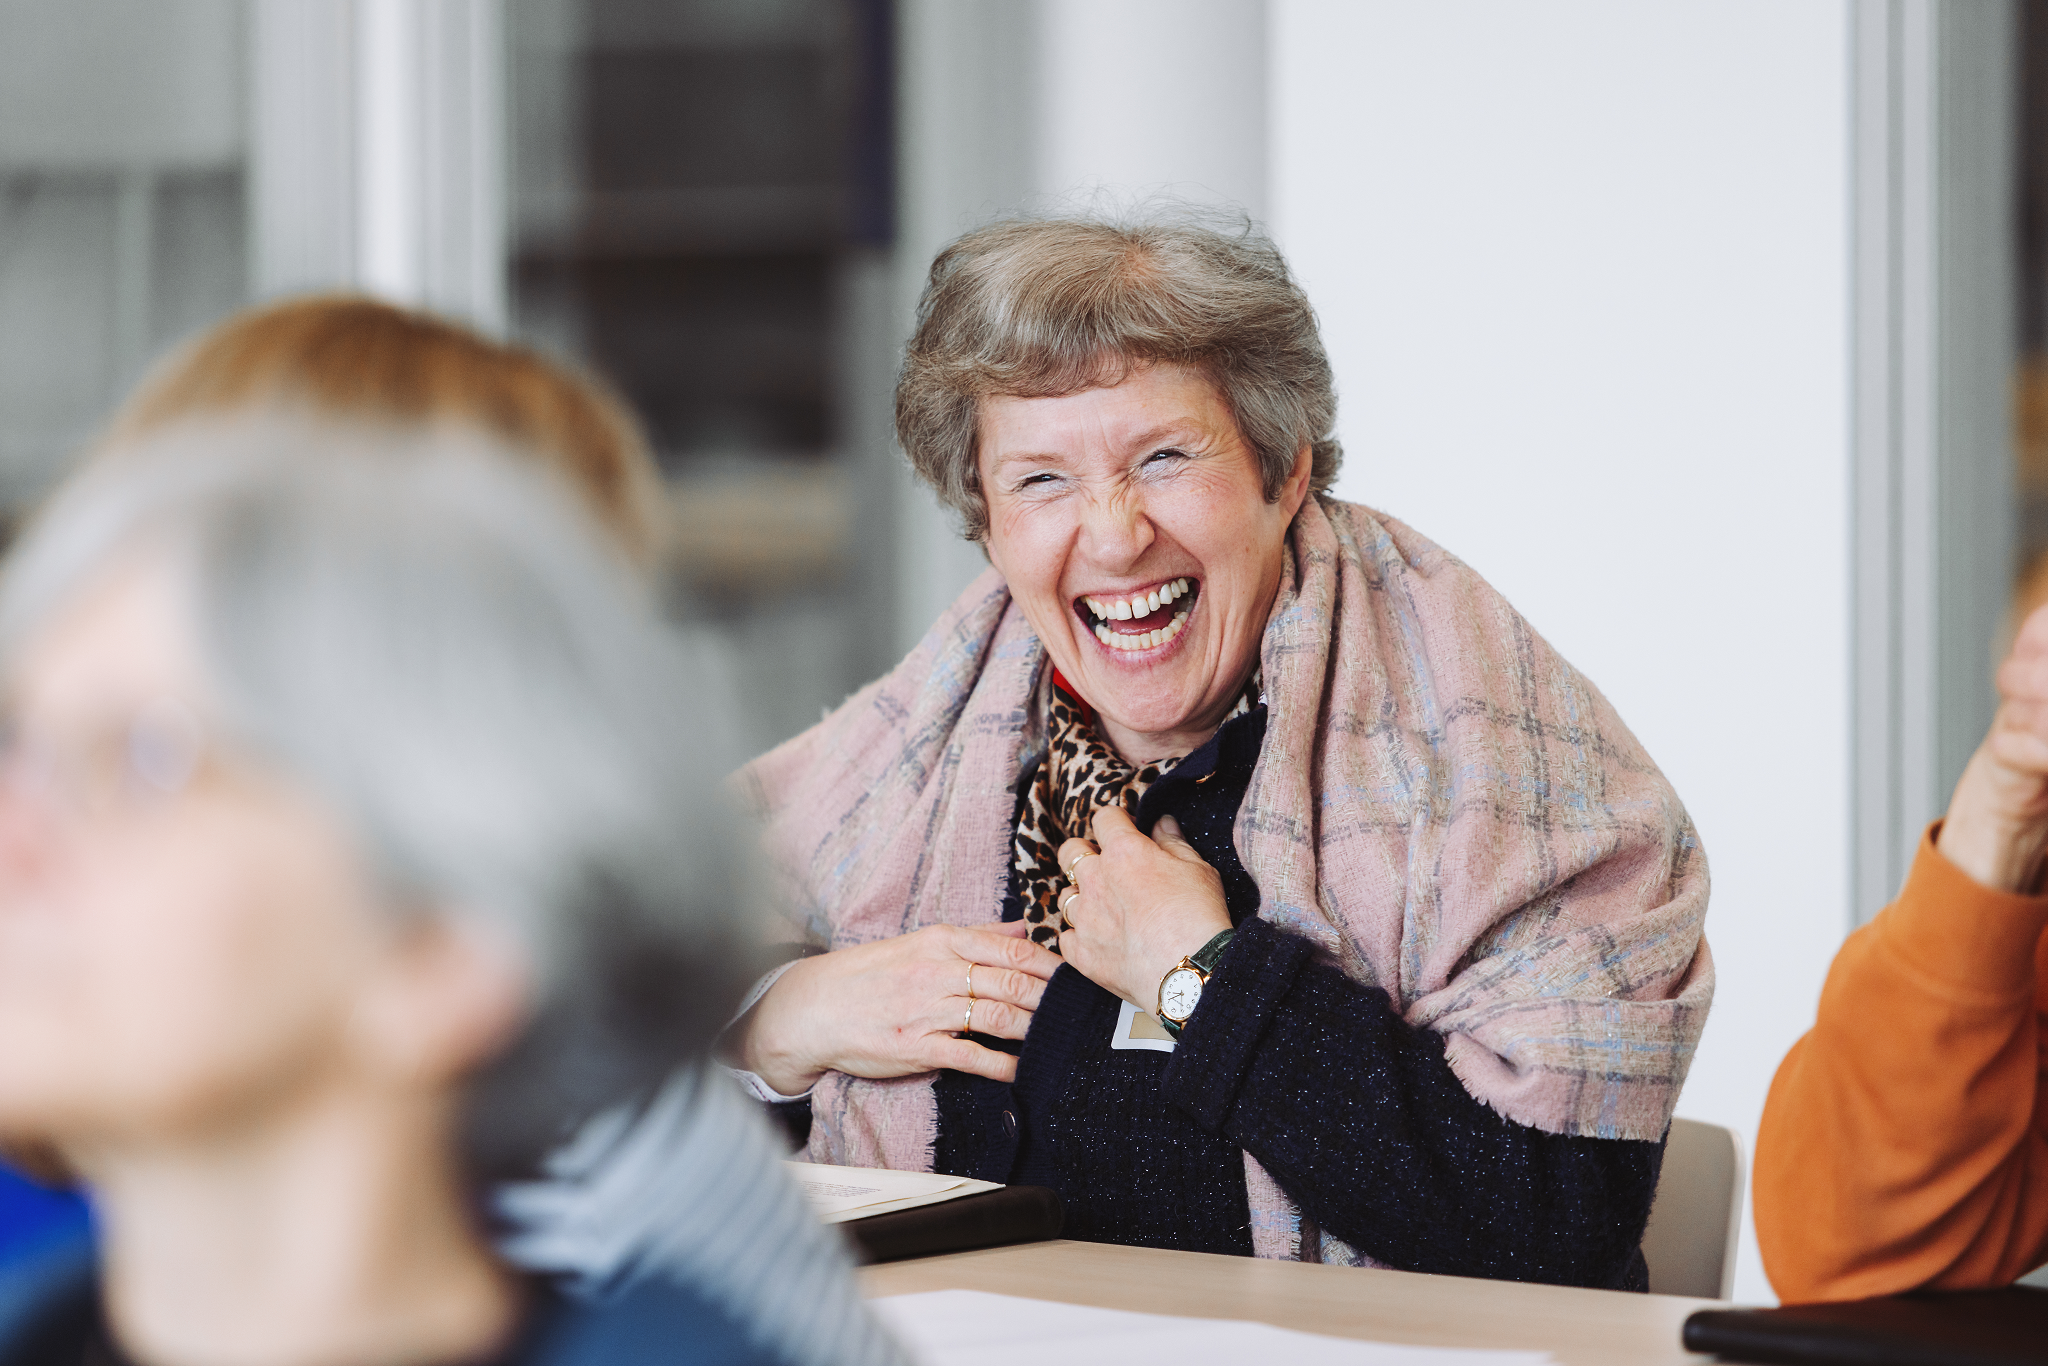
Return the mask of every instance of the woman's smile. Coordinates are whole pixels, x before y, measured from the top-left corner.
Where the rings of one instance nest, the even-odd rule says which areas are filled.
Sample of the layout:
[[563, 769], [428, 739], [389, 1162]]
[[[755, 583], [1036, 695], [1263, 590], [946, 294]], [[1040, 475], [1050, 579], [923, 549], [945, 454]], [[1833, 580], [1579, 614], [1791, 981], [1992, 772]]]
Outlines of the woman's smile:
[[1104, 649], [1138, 662], [1149, 663], [1164, 656], [1163, 650], [1181, 636], [1191, 616], [1200, 591], [1200, 579], [1182, 575], [1135, 591], [1084, 595], [1075, 599], [1074, 610]]

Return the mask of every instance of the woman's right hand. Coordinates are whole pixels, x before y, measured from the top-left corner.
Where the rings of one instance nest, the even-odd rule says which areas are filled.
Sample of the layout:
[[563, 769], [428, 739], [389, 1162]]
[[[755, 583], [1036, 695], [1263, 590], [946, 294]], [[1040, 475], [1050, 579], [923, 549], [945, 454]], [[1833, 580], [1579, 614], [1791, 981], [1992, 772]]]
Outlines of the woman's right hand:
[[2048, 841], [2048, 606], [2033, 611], [2022, 625], [2013, 649], [1995, 676], [2002, 699], [1988, 736], [1967, 765], [1959, 781], [1938, 838], [1939, 852], [1980, 884], [2002, 891], [2031, 891], [2039, 881], [2044, 843]]
[[827, 1070], [879, 1080], [947, 1068], [1007, 1082], [1015, 1080], [1016, 1058], [960, 1037], [969, 1015], [969, 970], [972, 966], [972, 1032], [1003, 1038], [1023, 1039], [1045, 985], [1062, 960], [1029, 940], [1021, 923], [983, 928], [934, 925], [901, 936], [818, 955], [793, 964], [734, 1027], [736, 1061], [784, 1096], [806, 1092]]

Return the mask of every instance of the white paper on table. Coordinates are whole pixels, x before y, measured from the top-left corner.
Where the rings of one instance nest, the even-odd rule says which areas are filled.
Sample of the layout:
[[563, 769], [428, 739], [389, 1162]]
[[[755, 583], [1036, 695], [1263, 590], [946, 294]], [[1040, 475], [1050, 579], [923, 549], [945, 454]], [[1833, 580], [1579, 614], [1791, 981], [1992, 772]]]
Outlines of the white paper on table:
[[1001, 1187], [996, 1183], [940, 1174], [836, 1166], [790, 1161], [786, 1163], [821, 1222], [832, 1224], [940, 1202]]
[[1285, 1361], [1290, 1366], [1548, 1366], [1554, 1359], [1546, 1352], [1435, 1347], [1360, 1341], [1299, 1332], [1251, 1321], [1201, 1319], [1136, 1313], [963, 1290], [951, 1290], [877, 1298], [868, 1303], [922, 1366], [1043, 1366], [1050, 1360], [1065, 1366], [1120, 1366], [1167, 1360], [1178, 1366], [1243, 1366], [1250, 1361]]

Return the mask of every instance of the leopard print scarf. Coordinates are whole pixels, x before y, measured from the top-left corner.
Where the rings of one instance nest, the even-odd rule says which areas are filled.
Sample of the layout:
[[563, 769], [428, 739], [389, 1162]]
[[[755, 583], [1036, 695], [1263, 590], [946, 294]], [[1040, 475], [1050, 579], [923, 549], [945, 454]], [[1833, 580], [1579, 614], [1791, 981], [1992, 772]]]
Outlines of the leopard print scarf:
[[[1093, 711], [1056, 671], [1048, 700], [1048, 750], [1021, 802], [1013, 845], [1013, 867], [1031, 940], [1058, 953], [1059, 914], [1055, 897], [1066, 881], [1056, 853], [1067, 838], [1087, 838], [1096, 810], [1117, 804], [1133, 815], [1144, 792], [1186, 755], [1171, 756], [1135, 769], [1100, 736]], [[1257, 670], [1225, 721], [1247, 713], [1257, 702], [1262, 684]]]

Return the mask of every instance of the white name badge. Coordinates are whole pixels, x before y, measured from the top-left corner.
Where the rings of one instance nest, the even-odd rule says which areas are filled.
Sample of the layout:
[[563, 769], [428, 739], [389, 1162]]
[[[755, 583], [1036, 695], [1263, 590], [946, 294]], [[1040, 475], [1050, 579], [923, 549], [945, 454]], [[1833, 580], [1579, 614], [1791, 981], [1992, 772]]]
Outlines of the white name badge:
[[1127, 1001], [1122, 1001], [1110, 1046], [1114, 1049], [1134, 1049], [1172, 1052], [1176, 1047], [1176, 1042], [1153, 1014], [1140, 1011]]

